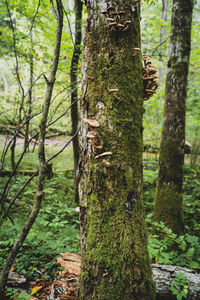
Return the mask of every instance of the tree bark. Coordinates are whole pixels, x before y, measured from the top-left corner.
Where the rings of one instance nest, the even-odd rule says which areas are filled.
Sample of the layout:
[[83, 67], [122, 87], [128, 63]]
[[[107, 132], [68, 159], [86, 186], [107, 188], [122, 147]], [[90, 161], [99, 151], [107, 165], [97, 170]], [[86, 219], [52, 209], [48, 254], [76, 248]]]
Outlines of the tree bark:
[[[34, 72], [33, 68], [34, 68], [33, 58], [33, 54], [31, 52], [29, 55], [29, 87], [28, 91], [27, 108], [28, 112], [27, 117], [27, 121], [25, 125], [25, 136], [24, 143], [24, 147], [25, 149], [28, 143], [30, 128], [30, 120], [32, 112], [32, 98], [33, 80], [33, 76]], [[30, 32], [31, 42], [31, 51], [33, 51], [33, 44], [32, 35], [32, 31]]]
[[[167, 29], [167, 24], [169, 8], [170, 5], [169, 0], [162, 0], [162, 7], [161, 20], [163, 21], [164, 25], [162, 23], [160, 30], [160, 39], [159, 43], [160, 45], [165, 41], [167, 37], [166, 33]], [[159, 54], [159, 59], [162, 63], [163, 62], [163, 58], [166, 53], [165, 48], [164, 50], [163, 45], [159, 50], [158, 56]], [[162, 80], [163, 74], [163, 66], [158, 68], [158, 75]]]
[[10, 152], [11, 150], [11, 166], [12, 170], [14, 170], [16, 165], [15, 160], [15, 154], [16, 140], [16, 136], [15, 136], [11, 145]]
[[61, 0], [56, 0], [57, 4], [57, 9], [58, 13], [57, 22], [56, 41], [52, 66], [50, 73], [49, 78], [46, 78], [47, 87], [42, 112], [42, 117], [40, 122], [39, 141], [38, 153], [40, 165], [38, 182], [36, 191], [34, 199], [34, 204], [30, 214], [26, 222], [23, 227], [21, 232], [10, 252], [0, 276], [0, 299], [3, 298], [5, 286], [8, 278], [9, 271], [17, 255], [33, 224], [39, 212], [41, 204], [44, 194], [44, 185], [46, 169], [45, 150], [44, 144], [45, 140], [47, 120], [55, 79], [55, 77], [57, 70], [59, 58], [62, 32], [63, 24], [63, 9]]
[[[83, 4], [81, 0], [75, 0], [76, 21], [75, 22], [75, 38], [74, 49], [72, 58], [71, 63], [70, 75], [71, 83], [71, 87], [72, 91], [71, 96], [71, 113], [72, 131], [72, 135], [73, 135], [77, 132], [78, 126], [79, 117], [78, 106], [78, 89], [77, 85], [78, 71], [78, 64], [80, 57], [81, 52], [82, 30], [82, 8]], [[75, 201], [78, 202], [78, 195], [77, 176], [77, 172], [76, 172], [78, 164], [79, 158], [79, 138], [77, 134], [76, 136], [73, 140], [73, 146], [74, 168], [74, 185], [75, 197]]]
[[158, 222], [162, 221], [176, 233], [180, 234], [183, 230], [182, 197], [183, 168], [184, 164], [185, 130], [185, 112], [187, 79], [189, 64], [191, 37], [192, 12], [193, 8], [193, 0], [173, 0], [170, 44], [168, 66], [168, 71], [166, 81], [164, 117], [162, 132], [159, 163], [159, 172], [155, 199], [154, 216], [154, 220]]
[[[133, 0], [117, 0], [112, 2], [103, 0], [87, 1], [87, 2], [88, 17], [86, 26], [85, 43], [83, 62], [83, 76], [81, 110], [81, 118], [87, 118], [82, 121], [81, 153], [79, 167], [80, 176], [79, 187], [82, 254], [82, 271], [80, 277], [80, 288], [79, 299], [106, 299], [110, 300], [115, 299], [154, 300], [155, 292], [147, 249], [147, 241], [144, 216], [142, 193], [142, 153], [143, 149], [142, 136], [143, 94], [143, 87], [141, 53], [133, 48], [140, 48], [140, 6]], [[91, 139], [87, 138], [88, 130], [90, 135], [94, 134], [97, 138]], [[114, 16], [119, 25], [111, 24]], [[92, 122], [87, 119], [97, 120], [91, 126]], [[104, 157], [98, 157], [101, 153]]]

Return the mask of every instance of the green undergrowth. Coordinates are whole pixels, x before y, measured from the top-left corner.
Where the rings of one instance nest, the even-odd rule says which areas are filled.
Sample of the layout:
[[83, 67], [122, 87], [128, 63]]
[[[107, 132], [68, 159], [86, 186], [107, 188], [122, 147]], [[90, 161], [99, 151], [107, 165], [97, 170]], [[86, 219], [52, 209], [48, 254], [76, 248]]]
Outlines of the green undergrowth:
[[[14, 264], [16, 272], [22, 273], [27, 277], [33, 279], [43, 278], [50, 279], [55, 277], [59, 268], [56, 264], [55, 259], [58, 254], [62, 252], [80, 252], [79, 224], [78, 214], [75, 209], [73, 185], [73, 173], [60, 172], [55, 174], [52, 179], [46, 180], [45, 189], [45, 195], [40, 212], [36, 221], [21, 249]], [[153, 223], [157, 230], [156, 234], [151, 233], [152, 226], [153, 205], [158, 167], [158, 162], [153, 159], [144, 160], [144, 166], [143, 170], [144, 178], [144, 199], [146, 214], [147, 227], [149, 235], [148, 249], [152, 263], [175, 264], [183, 267], [194, 268], [199, 268], [200, 262], [200, 224], [199, 220], [200, 206], [200, 172], [198, 168], [192, 168], [188, 165], [185, 166], [185, 171], [183, 193], [185, 232], [183, 236], [178, 236], [174, 233], [162, 223]], [[2, 267], [10, 249], [21, 229], [32, 207], [37, 178], [35, 178], [18, 199], [16, 205], [11, 212], [10, 217], [14, 223], [7, 219], [1, 228], [0, 249], [0, 268]], [[13, 182], [11, 190], [8, 196], [8, 202], [15, 195], [19, 188], [27, 180], [28, 176], [17, 175]], [[2, 187], [7, 178], [1, 178], [0, 184]]]
[[[51, 180], [46, 180], [45, 189], [45, 195], [41, 209], [35, 223], [21, 249], [14, 264], [16, 271], [34, 279], [41, 278], [41, 276], [48, 279], [54, 276], [59, 268], [56, 264], [55, 258], [59, 253], [66, 252], [74, 252], [79, 253], [80, 249], [79, 226], [78, 214], [75, 209], [73, 186], [73, 173], [57, 173]], [[5, 221], [1, 229], [0, 252], [0, 268], [3, 266], [4, 260], [7, 256], [9, 249], [13, 244], [22, 227], [22, 226], [28, 215], [32, 206], [36, 182], [36, 178], [22, 195], [18, 198], [17, 205], [10, 215], [14, 223], [13, 225], [9, 219]], [[11, 198], [17, 190], [22, 184], [26, 180], [26, 176], [18, 176], [12, 189], [10, 196]]]
[[[172, 230], [166, 227], [164, 223], [153, 223], [152, 219], [153, 215], [153, 208], [155, 193], [156, 181], [158, 173], [158, 162], [154, 160], [145, 160], [143, 172], [144, 176], [144, 199], [146, 214], [146, 220], [149, 237], [148, 248], [151, 260], [153, 263], [157, 262], [161, 264], [171, 264], [195, 269], [200, 267], [200, 224], [199, 220], [200, 212], [200, 171], [199, 167], [193, 168], [189, 165], [185, 165], [184, 173], [183, 194], [184, 225], [185, 230], [184, 235], [178, 235], [172, 232]], [[156, 230], [156, 234], [152, 234], [152, 224]]]

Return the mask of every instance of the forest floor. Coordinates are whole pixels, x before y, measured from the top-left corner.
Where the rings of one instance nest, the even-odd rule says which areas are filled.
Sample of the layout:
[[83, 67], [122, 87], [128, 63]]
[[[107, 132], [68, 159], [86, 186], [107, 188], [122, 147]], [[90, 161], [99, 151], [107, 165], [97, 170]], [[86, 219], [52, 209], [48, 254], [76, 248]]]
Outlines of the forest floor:
[[[45, 143], [45, 145], [56, 146], [58, 146], [63, 147], [70, 138], [69, 137], [66, 139], [57, 137], [57, 138], [52, 137], [50, 138], [46, 138]], [[24, 144], [24, 139], [22, 138], [17, 137], [16, 144], [18, 146], [23, 146]], [[4, 145], [5, 141], [6, 141], [6, 137], [0, 135], [0, 145]], [[30, 143], [31, 147], [33, 147], [35, 143], [35, 141], [34, 141]], [[12, 139], [10, 138], [8, 138], [7, 141], [7, 143]]]
[[42, 277], [37, 280], [33, 281], [29, 281], [23, 276], [13, 272], [10, 273], [10, 278], [7, 290], [7, 296], [9, 293], [9, 286], [12, 286], [14, 288], [19, 288], [19, 281], [23, 282], [20, 287], [18, 294], [17, 293], [12, 297], [9, 296], [4, 299], [18, 300], [23, 293], [25, 299], [29, 300], [44, 299], [49, 299], [72, 300], [76, 300], [76, 293], [78, 282], [78, 277], [80, 273], [81, 260], [81, 256], [79, 254], [67, 253], [63, 253], [57, 258], [56, 263], [62, 267], [62, 270], [57, 274], [57, 278], [53, 281], [49, 281]]

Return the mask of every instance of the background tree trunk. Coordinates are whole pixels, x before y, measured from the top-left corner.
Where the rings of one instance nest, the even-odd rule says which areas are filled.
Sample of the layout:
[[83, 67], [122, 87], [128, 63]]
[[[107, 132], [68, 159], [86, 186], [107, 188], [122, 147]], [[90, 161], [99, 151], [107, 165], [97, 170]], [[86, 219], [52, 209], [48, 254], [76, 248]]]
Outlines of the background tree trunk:
[[[82, 124], [81, 153], [79, 168], [80, 176], [79, 188], [81, 233], [82, 241], [82, 272], [80, 278], [80, 290], [79, 299], [130, 299], [139, 300], [146, 299], [153, 300], [155, 292], [147, 250], [147, 244], [142, 195], [142, 156], [143, 146], [142, 139], [143, 87], [141, 53], [133, 50], [140, 47], [140, 12], [139, 5], [133, 0], [122, 1], [118, 0], [112, 2], [108, 1], [97, 0], [91, 2], [87, 1], [88, 18], [87, 20], [84, 52], [81, 112], [82, 117], [97, 120], [100, 126], [96, 128], [88, 125], [86, 120]], [[87, 137], [88, 131], [93, 131], [97, 138], [89, 140]], [[97, 155], [103, 152], [111, 152], [111, 154], [99, 159]], [[114, 18], [113, 12], [118, 23], [119, 27], [106, 17]], [[106, 10], [110, 13], [100, 13]], [[121, 15], [115, 15], [121, 10]]]
[[154, 214], [154, 220], [159, 222], [162, 221], [176, 233], [180, 233], [183, 231], [182, 208], [182, 191], [183, 173], [184, 159], [185, 137], [185, 111], [186, 95], [187, 79], [189, 64], [190, 50], [193, 1], [191, 0], [174, 0], [173, 3], [170, 45], [169, 53], [168, 70], [166, 81], [166, 90], [165, 99], [164, 118], [161, 141], [159, 164], [159, 172], [156, 192]]
[[[78, 89], [77, 85], [78, 71], [78, 65], [80, 57], [81, 52], [82, 30], [82, 8], [83, 4], [81, 0], [75, 0], [75, 10], [76, 14], [75, 29], [75, 38], [74, 49], [72, 58], [71, 63], [70, 75], [71, 83], [72, 94], [71, 95], [71, 113], [72, 131], [72, 135], [73, 135], [77, 132], [78, 126], [79, 117], [78, 104]], [[77, 134], [73, 140], [73, 145], [74, 167], [74, 185], [75, 197], [75, 201], [78, 202], [78, 195], [77, 176], [77, 172], [76, 172], [78, 164], [79, 158], [79, 137]]]
[[[162, 0], [162, 8], [161, 19], [163, 22], [160, 29], [160, 39], [159, 44], [162, 44], [165, 40], [166, 42], [167, 36], [167, 22], [168, 18], [169, 8], [170, 5], [169, 0]], [[159, 55], [159, 59], [162, 63], [163, 62], [163, 58], [165, 54], [166, 56], [166, 43], [160, 47], [158, 55]], [[158, 76], [159, 76], [161, 80], [163, 76], [163, 66], [162, 66], [158, 68]]]

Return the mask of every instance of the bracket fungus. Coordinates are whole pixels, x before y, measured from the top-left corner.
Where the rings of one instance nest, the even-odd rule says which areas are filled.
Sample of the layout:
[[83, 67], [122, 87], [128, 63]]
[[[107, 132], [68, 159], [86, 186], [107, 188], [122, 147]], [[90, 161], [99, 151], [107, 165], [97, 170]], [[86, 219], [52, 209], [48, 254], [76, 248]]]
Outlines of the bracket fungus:
[[135, 56], [142, 50], [139, 48], [134, 48], [134, 51], [133, 56]]
[[112, 89], [110, 89], [109, 92], [114, 94], [113, 95], [117, 100], [121, 100], [120, 99], [117, 95], [117, 92], [120, 91], [116, 88]]
[[102, 163], [107, 167], [109, 167], [111, 165], [110, 162], [109, 162], [104, 159], [103, 158]]
[[119, 11], [118, 15], [121, 17], [125, 15], [126, 14], [125, 11]]
[[87, 134], [87, 137], [90, 138], [95, 138], [97, 136], [97, 132], [93, 131], [89, 131]]
[[[113, 18], [109, 18], [111, 17], [105, 19], [110, 22], [116, 22], [115, 21], [115, 19]], [[110, 24], [111, 24], [112, 23], [110, 23]]]
[[101, 150], [103, 147], [103, 143], [100, 138], [99, 135], [94, 138], [91, 138], [90, 140], [93, 147], [93, 152], [96, 153], [96, 150]]
[[117, 12], [114, 6], [109, 6], [108, 8], [100, 12], [106, 17], [107, 24], [111, 31], [122, 32], [128, 30], [130, 25], [132, 22], [129, 20], [124, 20], [125, 16], [126, 18], [126, 13], [125, 11], [121, 11]]
[[92, 127], [99, 127], [99, 125], [98, 121], [90, 119], [84, 118], [83, 117], [83, 121]]
[[152, 64], [149, 56], [142, 56], [144, 62], [143, 75], [144, 94], [144, 100], [148, 100], [150, 98], [156, 93], [156, 89], [158, 88], [159, 84], [158, 79], [159, 81], [159, 77], [155, 75], [157, 71]]
[[95, 159], [103, 158], [103, 157], [107, 156], [112, 155], [112, 152], [105, 152], [100, 154], [96, 156], [95, 155]]
[[101, 150], [103, 147], [103, 142], [102, 142], [100, 137], [98, 133], [99, 132], [94, 131], [96, 130], [92, 130], [87, 133], [87, 138], [89, 138], [92, 145], [93, 152], [96, 154], [97, 154], [96, 152], [97, 150]]

